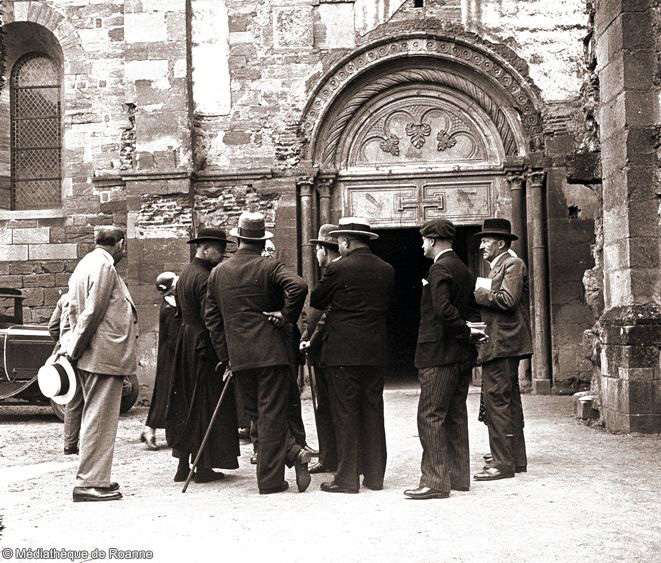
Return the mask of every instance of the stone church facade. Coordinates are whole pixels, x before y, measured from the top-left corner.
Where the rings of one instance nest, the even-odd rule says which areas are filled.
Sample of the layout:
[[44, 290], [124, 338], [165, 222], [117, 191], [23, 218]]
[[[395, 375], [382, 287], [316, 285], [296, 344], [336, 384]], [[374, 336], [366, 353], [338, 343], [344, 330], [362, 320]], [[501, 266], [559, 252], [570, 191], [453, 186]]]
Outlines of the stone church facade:
[[513, 249], [530, 265], [535, 357], [522, 381], [535, 393], [569, 393], [592, 387], [602, 422], [612, 431], [659, 431], [661, 427], [659, 224], [659, 64], [661, 8], [649, 0], [144, 0], [2, 0], [4, 82], [0, 98], [0, 285], [24, 290], [28, 323], [45, 323], [76, 262], [93, 247], [95, 227], [118, 223], [128, 232], [128, 255], [121, 268], [139, 309], [141, 328], [141, 378], [146, 385], [154, 376], [158, 296], [152, 281], [163, 270], [180, 271], [190, 258], [187, 240], [201, 225], [232, 227], [245, 207], [264, 212], [275, 237], [279, 257], [313, 283], [318, 275], [310, 240], [320, 224], [347, 215], [367, 215], [382, 235], [374, 250], [396, 266], [397, 282], [391, 326], [393, 368], [406, 369], [414, 345], [419, 280], [425, 269], [416, 228], [426, 219], [443, 215], [458, 224], [456, 248], [476, 274], [484, 272], [474, 235], [486, 217], [507, 217], [520, 237]]

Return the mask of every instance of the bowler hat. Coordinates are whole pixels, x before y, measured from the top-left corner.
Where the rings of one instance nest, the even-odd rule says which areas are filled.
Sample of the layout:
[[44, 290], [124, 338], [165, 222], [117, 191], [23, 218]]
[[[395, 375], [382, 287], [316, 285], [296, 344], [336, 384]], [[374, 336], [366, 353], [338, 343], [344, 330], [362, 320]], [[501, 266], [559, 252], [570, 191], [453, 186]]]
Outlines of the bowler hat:
[[203, 227], [198, 230], [197, 236], [189, 240], [188, 244], [207, 242], [222, 242], [226, 243], [228, 242], [225, 231], [221, 228], [209, 227]]
[[478, 232], [475, 236], [480, 237], [490, 237], [508, 240], [517, 240], [519, 237], [511, 232], [511, 225], [509, 220], [500, 218], [491, 218], [484, 221], [482, 231]]
[[456, 228], [452, 222], [443, 218], [434, 218], [424, 223], [420, 229], [420, 233], [422, 237], [449, 240], [454, 240], [456, 232]]
[[330, 235], [348, 235], [363, 238], [368, 238], [373, 240], [379, 238], [379, 235], [373, 232], [370, 224], [366, 218], [358, 217], [345, 217], [340, 219], [338, 229], [329, 232]]
[[315, 243], [337, 249], [338, 245], [337, 236], [332, 234], [331, 233], [339, 229], [339, 226], [334, 224], [323, 224], [319, 229], [317, 238], [310, 239], [310, 243]]
[[55, 357], [51, 356], [46, 361], [44, 365], [38, 370], [38, 385], [42, 394], [54, 402], [61, 405], [65, 405], [70, 402], [76, 392], [77, 384], [77, 380], [75, 371], [68, 359], [64, 356]]
[[255, 212], [243, 211], [239, 218], [238, 227], [230, 230], [230, 235], [237, 238], [254, 241], [260, 241], [269, 239], [273, 237], [272, 233], [265, 230], [265, 219], [263, 213]]

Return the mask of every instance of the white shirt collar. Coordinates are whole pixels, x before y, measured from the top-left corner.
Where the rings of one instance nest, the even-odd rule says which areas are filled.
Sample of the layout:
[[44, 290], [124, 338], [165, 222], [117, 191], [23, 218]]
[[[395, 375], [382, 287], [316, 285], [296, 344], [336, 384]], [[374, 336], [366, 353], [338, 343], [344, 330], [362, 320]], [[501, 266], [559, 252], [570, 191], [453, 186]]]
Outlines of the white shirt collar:
[[493, 261], [489, 262], [490, 264], [490, 268], [493, 269], [498, 262], [499, 262], [501, 258], [509, 254], [508, 253], [507, 250], [496, 257]]
[[110, 264], [114, 267], [115, 264], [114, 259], [111, 254], [104, 249], [100, 247], [97, 247], [96, 250], [100, 251], [101, 255], [107, 260], [108, 260]]
[[440, 257], [444, 254], [453, 250], [454, 249], [450, 248], [442, 251], [435, 257], [434, 262], [435, 263], [437, 262]]

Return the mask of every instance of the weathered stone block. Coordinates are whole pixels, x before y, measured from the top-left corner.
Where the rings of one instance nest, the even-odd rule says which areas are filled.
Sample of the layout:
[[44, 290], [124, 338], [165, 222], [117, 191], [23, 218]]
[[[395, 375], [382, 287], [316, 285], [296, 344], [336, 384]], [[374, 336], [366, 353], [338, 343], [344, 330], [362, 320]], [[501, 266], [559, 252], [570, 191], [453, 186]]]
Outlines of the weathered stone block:
[[29, 245], [29, 255], [31, 260], [58, 260], [73, 259], [77, 257], [77, 244], [64, 243], [62, 244], [33, 244]]
[[0, 261], [11, 261], [28, 260], [28, 245], [0, 245]]
[[13, 229], [13, 244], [19, 244], [49, 243], [50, 227], [38, 227], [40, 228], [22, 229]]
[[68, 285], [69, 278], [71, 277], [71, 272], [65, 272], [63, 273], [57, 273], [55, 276], [55, 284], [59, 287]]
[[32, 275], [23, 276], [23, 287], [28, 288], [40, 287], [44, 288], [55, 287], [55, 274], [30, 274]]
[[3, 287], [18, 289], [22, 288], [22, 275], [0, 275], [0, 285]]
[[30, 288], [22, 290], [25, 297], [23, 305], [29, 307], [36, 306], [40, 306], [44, 305], [44, 290], [41, 288]]
[[167, 41], [167, 30], [165, 14], [161, 13], [126, 13], [124, 20], [125, 24], [124, 29], [125, 42], [129, 43], [155, 43]]
[[639, 433], [652, 434], [661, 432], [661, 414], [637, 414], [630, 416], [628, 421], [629, 425], [629, 431], [635, 433]]

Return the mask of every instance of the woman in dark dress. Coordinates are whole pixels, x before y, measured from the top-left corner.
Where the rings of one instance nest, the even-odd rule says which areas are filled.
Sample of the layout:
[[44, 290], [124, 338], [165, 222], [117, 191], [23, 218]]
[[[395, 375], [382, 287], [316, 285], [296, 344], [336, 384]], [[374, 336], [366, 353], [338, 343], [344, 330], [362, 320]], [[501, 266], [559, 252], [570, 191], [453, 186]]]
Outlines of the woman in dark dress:
[[176, 303], [175, 292], [178, 276], [172, 272], [162, 272], [156, 279], [156, 288], [163, 293], [163, 300], [160, 307], [157, 362], [154, 386], [150, 407], [145, 427], [140, 436], [140, 440], [145, 443], [148, 449], [153, 450], [159, 449], [156, 443], [155, 429], [166, 428], [166, 416], [172, 384], [174, 368], [174, 354], [181, 321], [176, 316]]

